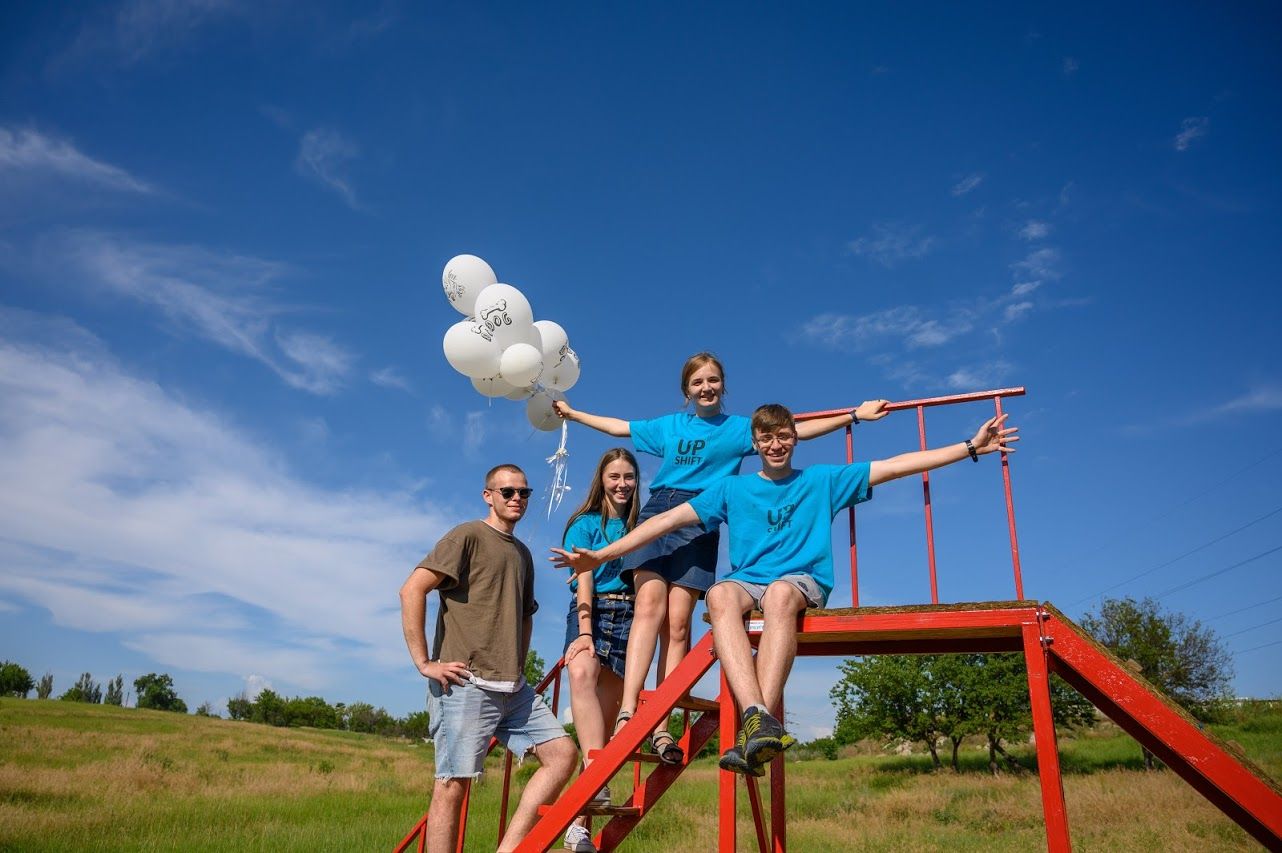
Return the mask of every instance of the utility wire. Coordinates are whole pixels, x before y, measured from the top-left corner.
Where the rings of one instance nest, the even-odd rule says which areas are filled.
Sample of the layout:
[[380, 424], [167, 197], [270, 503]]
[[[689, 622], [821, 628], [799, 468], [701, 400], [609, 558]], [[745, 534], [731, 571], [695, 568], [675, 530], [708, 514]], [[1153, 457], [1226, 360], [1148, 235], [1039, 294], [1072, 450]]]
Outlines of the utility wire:
[[1070, 607], [1095, 598], [1173, 564], [1244, 530], [1281, 512], [1281, 506], [1237, 528], [1200, 545], [1176, 557], [1117, 583], [1103, 590], [1070, 603]]
[[1171, 588], [1155, 596], [1154, 599], [1160, 599], [1168, 595], [1182, 590], [1252, 562], [1282, 549], [1282, 544], [1261, 553], [1224, 568], [1220, 569]]
[[1226, 639], [1262, 627], [1282, 621], [1282, 616], [1274, 619], [1231, 633], [1223, 635], [1222, 639]]
[[1282, 644], [1282, 640], [1280, 640], [1256, 646], [1233, 653], [1234, 654], [1242, 654], [1260, 649]]
[[[1278, 447], [1261, 457], [1230, 474], [1182, 502], [1170, 508], [1135, 525], [1130, 525], [1126, 531], [1106, 541], [1096, 548], [1076, 558], [1074, 562], [1079, 562], [1110, 547], [1125, 538], [1138, 526], [1145, 526], [1167, 517], [1187, 505], [1198, 500], [1204, 500], [1207, 494], [1222, 485], [1232, 480], [1243, 473], [1282, 453], [1282, 447]], [[1067, 568], [1070, 564], [1066, 562], [1059, 565], [1060, 569]]]
[[1228, 616], [1233, 615], [1252, 609], [1282, 600], [1282, 595], [1268, 600], [1250, 605], [1212, 617], [1209, 619], [1200, 620], [1204, 623], [1214, 621]]

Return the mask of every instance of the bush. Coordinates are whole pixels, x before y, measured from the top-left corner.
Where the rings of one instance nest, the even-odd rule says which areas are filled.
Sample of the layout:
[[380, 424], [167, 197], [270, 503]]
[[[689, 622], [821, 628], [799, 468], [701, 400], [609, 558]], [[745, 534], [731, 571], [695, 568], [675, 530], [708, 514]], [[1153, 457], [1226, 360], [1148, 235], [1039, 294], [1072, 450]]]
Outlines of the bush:
[[30, 674], [26, 669], [15, 663], [6, 660], [0, 664], [0, 695], [24, 698], [35, 686]]

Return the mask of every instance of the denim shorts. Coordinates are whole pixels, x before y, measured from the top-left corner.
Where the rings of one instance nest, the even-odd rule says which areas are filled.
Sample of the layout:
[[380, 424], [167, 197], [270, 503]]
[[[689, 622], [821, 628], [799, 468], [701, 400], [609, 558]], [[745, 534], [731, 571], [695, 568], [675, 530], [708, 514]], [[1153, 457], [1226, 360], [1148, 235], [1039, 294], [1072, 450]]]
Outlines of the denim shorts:
[[[594, 652], [602, 664], [621, 678], [624, 674], [626, 649], [634, 612], [634, 605], [632, 601], [595, 597], [593, 601], [592, 626]], [[568, 613], [564, 650], [580, 635], [577, 601], [572, 601]]]
[[[627, 583], [633, 583], [632, 572], [638, 568], [658, 573], [668, 585], [679, 585], [699, 592], [701, 597], [714, 581], [718, 554], [719, 530], [705, 531], [700, 525], [692, 525], [668, 533], [625, 557], [624, 567], [620, 574]], [[638, 523], [682, 504], [697, 496], [698, 492], [661, 488], [651, 492], [638, 517]]]
[[435, 679], [429, 681], [427, 708], [430, 716], [429, 731], [435, 745], [435, 775], [436, 779], [476, 778], [481, 774], [490, 737], [495, 736], [519, 760], [536, 745], [568, 735], [543, 699], [525, 682], [517, 692], [511, 694], [487, 690], [469, 683], [443, 688]]
[[[802, 594], [808, 608], [822, 608], [826, 605], [827, 596], [817, 582], [810, 574], [798, 573], [781, 576], [774, 582], [785, 582], [797, 588]], [[747, 592], [752, 599], [754, 608], [760, 610], [762, 598], [770, 584], [762, 584], [731, 578], [718, 582], [722, 584], [735, 584]]]

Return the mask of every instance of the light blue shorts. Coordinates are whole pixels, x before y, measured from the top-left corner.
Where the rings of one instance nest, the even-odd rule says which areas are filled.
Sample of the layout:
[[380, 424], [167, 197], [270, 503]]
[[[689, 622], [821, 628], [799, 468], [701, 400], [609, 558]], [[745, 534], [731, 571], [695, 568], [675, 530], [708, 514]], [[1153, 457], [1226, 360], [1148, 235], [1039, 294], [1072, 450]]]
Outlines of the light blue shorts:
[[526, 684], [512, 694], [486, 690], [469, 683], [451, 686], [446, 691], [436, 680], [430, 680], [427, 698], [427, 709], [430, 715], [429, 732], [435, 747], [435, 779], [476, 778], [481, 774], [490, 738], [495, 737], [520, 760], [529, 751], [539, 744], [568, 735], [539, 694]]
[[[783, 582], [793, 586], [801, 592], [808, 608], [822, 608], [826, 603], [827, 597], [817, 582], [811, 575], [803, 573], [789, 574], [779, 578], [775, 582]], [[733, 584], [745, 590], [751, 598], [755, 609], [760, 610], [763, 597], [770, 584], [760, 584], [728, 577], [717, 584]]]

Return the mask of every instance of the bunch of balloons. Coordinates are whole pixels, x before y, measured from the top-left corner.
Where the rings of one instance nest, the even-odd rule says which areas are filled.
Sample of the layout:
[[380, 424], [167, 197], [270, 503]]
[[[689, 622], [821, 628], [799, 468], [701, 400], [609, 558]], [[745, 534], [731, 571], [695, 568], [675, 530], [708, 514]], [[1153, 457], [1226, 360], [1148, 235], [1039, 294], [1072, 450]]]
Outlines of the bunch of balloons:
[[527, 418], [536, 429], [552, 432], [562, 425], [552, 406], [579, 380], [580, 360], [569, 346], [567, 333], [559, 324], [548, 320], [534, 320], [530, 303], [517, 288], [499, 282], [492, 268], [480, 257], [464, 254], [452, 258], [443, 269], [442, 284], [450, 305], [467, 318], [450, 326], [443, 339], [444, 356], [452, 367], [470, 379], [474, 388], [485, 397], [526, 401]]

